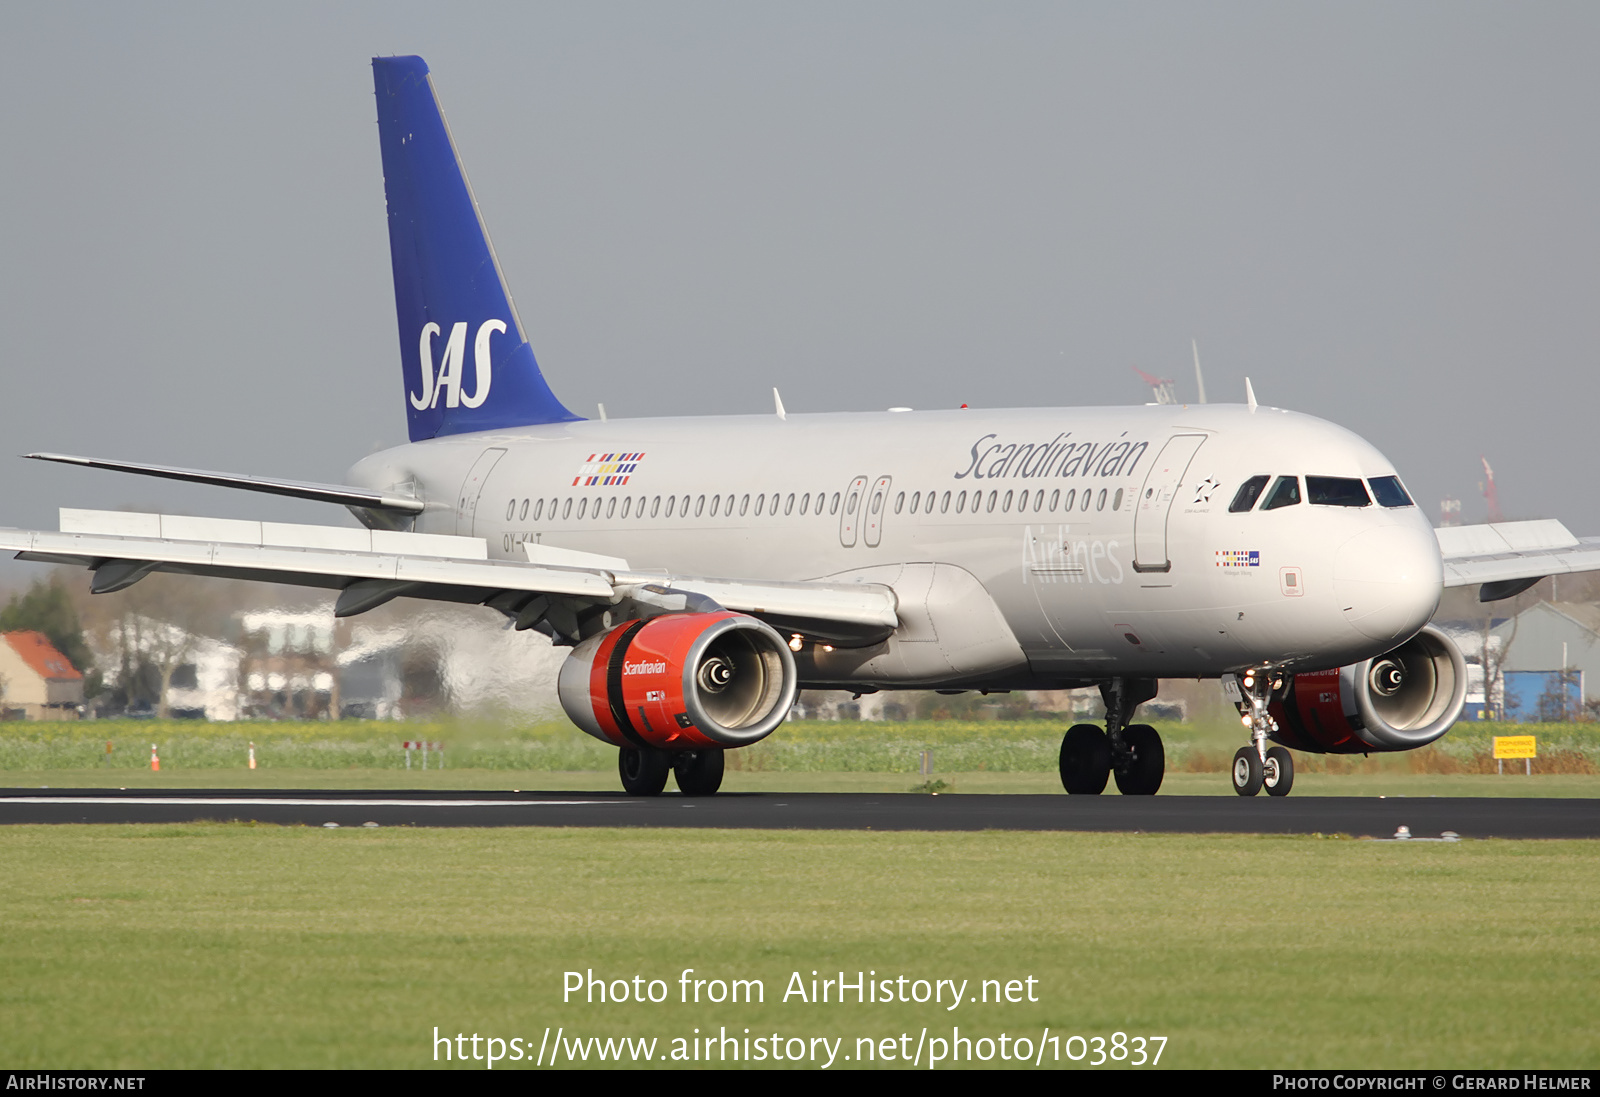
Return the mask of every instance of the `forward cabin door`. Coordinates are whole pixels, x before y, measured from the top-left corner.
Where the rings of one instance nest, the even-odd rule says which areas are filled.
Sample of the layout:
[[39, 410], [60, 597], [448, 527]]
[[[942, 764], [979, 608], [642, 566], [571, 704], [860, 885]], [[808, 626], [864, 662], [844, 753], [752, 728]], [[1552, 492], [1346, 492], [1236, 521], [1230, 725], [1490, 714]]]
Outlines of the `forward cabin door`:
[[458, 500], [456, 531], [457, 535], [474, 536], [475, 516], [484, 487], [492, 470], [507, 451], [498, 447], [485, 450], [474, 463], [463, 483]]
[[1171, 566], [1168, 555], [1167, 530], [1170, 508], [1178, 493], [1189, 465], [1206, 436], [1201, 433], [1171, 436], [1148, 473], [1137, 503], [1135, 518], [1135, 550], [1134, 569], [1138, 572], [1168, 572]]

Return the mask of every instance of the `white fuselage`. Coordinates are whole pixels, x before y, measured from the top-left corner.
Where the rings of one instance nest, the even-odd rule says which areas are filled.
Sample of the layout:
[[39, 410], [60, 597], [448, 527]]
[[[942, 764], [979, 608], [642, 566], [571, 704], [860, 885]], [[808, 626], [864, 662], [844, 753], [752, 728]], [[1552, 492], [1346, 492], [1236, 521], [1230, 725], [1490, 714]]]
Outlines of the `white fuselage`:
[[[950, 674], [904, 671], [905, 684], [1043, 687], [1114, 677], [1212, 676], [1253, 666], [1332, 667], [1375, 656], [1413, 635], [1432, 615], [1443, 587], [1440, 554], [1431, 528], [1418, 507], [1295, 505], [1232, 514], [1228, 506], [1250, 476], [1320, 476], [1368, 479], [1396, 474], [1390, 462], [1357, 435], [1316, 418], [1274, 409], [1211, 405], [835, 414], [586, 421], [453, 436], [384, 450], [355, 465], [349, 481], [367, 488], [408, 487], [430, 503], [415, 529], [484, 537], [493, 557], [522, 559], [524, 541], [619, 557], [636, 570], [767, 580], [862, 578], [896, 587], [904, 624], [936, 572], [908, 565], [938, 564], [970, 574], [992, 599], [1022, 654], [967, 673], [955, 657]], [[853, 679], [895, 685], [892, 661]], [[810, 679], [851, 680], [807, 663]]]

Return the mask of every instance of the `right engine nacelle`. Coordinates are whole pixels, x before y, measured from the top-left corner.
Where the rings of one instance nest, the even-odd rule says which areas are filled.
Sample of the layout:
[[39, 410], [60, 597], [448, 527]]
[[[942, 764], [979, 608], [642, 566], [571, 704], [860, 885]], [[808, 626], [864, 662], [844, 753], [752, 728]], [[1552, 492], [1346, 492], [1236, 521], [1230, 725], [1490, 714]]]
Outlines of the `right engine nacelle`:
[[617, 626], [578, 645], [562, 666], [558, 679], [559, 699], [570, 718], [587, 733], [616, 746], [690, 750], [744, 746], [762, 739], [783, 722], [794, 702], [798, 680], [791, 651], [770, 626], [748, 615], [722, 611], [706, 613], [674, 613]]
[[1465, 660], [1456, 644], [1435, 627], [1427, 626], [1414, 637], [1386, 654], [1347, 667], [1294, 675], [1268, 709], [1280, 728], [1272, 737], [1290, 748], [1315, 753], [1358, 753], [1415, 749], [1437, 740], [1457, 721], [1464, 706], [1467, 676]]

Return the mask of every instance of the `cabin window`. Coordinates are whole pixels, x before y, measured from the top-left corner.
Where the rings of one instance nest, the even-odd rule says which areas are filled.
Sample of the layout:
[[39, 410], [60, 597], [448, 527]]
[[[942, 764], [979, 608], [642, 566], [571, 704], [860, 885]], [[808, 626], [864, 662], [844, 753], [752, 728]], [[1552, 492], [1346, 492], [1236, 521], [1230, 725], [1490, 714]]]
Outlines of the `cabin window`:
[[841, 496], [840, 493], [835, 492], [832, 497], [830, 513], [835, 515], [838, 511]]
[[[739, 516], [745, 516], [749, 510], [750, 496], [747, 494], [741, 498], [739, 505]], [[730, 495], [729, 506], [729, 512], [731, 515], [732, 507], [732, 499]]]
[[1258, 475], [1247, 479], [1240, 487], [1228, 508], [1230, 513], [1242, 513], [1250, 511], [1254, 506], [1270, 479], [1269, 475]]
[[1051, 492], [1049, 506], [1049, 510], [1054, 511], [1058, 508], [1060, 500], [1061, 493], [1058, 489]]
[[721, 500], [720, 495], [714, 495], [711, 497], [710, 514], [711, 517], [717, 517]]
[[1090, 508], [1093, 493], [1091, 489], [1085, 489], [1082, 499], [1080, 510], [1086, 513]]
[[897, 494], [895, 504], [895, 513], [897, 514], [901, 513], [904, 504], [906, 500], [906, 495], [903, 491]]
[[695, 517], [700, 517], [704, 509], [706, 498], [703, 494], [696, 499], [695, 510]]
[[[650, 515], [651, 519], [657, 517], [660, 509], [661, 497], [657, 496], [651, 500]], [[669, 501], [669, 509], [670, 507], [670, 499]]]
[[621, 518], [625, 520], [629, 517], [632, 499], [625, 497], [623, 500]]
[[[757, 495], [755, 498], [755, 515], [759, 517], [762, 514], [765, 495]], [[776, 513], [776, 506], [773, 507], [774, 513]]]
[[1377, 501], [1382, 507], [1395, 508], [1413, 506], [1413, 501], [1396, 476], [1371, 478], [1368, 482]]
[[1112, 507], [1113, 511], [1120, 510], [1124, 494], [1124, 490], [1119, 488], [1116, 492], [1113, 498]]
[[617, 500], [614, 496], [608, 502], [606, 510], [606, 518], [610, 519], [615, 516]]
[[573, 500], [569, 497], [564, 502], [562, 510], [562, 520], [566, 520], [570, 519], [572, 510]]
[[1063, 506], [1063, 510], [1070, 511], [1074, 509], [1076, 500], [1076, 489], [1069, 489], [1065, 495], [1065, 501]]
[[543, 499], [534, 500], [532, 519], [536, 522], [539, 521], [543, 507]]
[[514, 516], [516, 505], [516, 499], [511, 499], [508, 504], [508, 507], [505, 518], [509, 522]]
[[1103, 511], [1107, 501], [1108, 491], [1104, 488], [1099, 491], [1097, 499], [1098, 499], [1096, 507], [1097, 511]]
[[796, 500], [794, 493], [789, 493], [785, 501], [785, 515], [787, 516], [793, 513]]
[[910, 503], [910, 513], [916, 514], [922, 493], [918, 492], [913, 494]]
[[804, 516], [807, 512], [810, 497], [809, 493], [803, 493], [800, 499], [799, 508], [800, 515]]
[[1293, 476], [1280, 476], [1274, 484], [1268, 497], [1261, 509], [1265, 511], [1300, 503], [1301, 499], [1298, 478]]
[[529, 510], [530, 500], [525, 498], [522, 502], [520, 510], [519, 521], [524, 521], [527, 519]]
[[588, 497], [580, 498], [577, 514], [577, 520], [581, 521], [584, 517], [587, 509]]
[[1008, 513], [1013, 501], [1013, 491], [1008, 490], [1003, 499], [1001, 508], [1003, 513]]
[[666, 499], [666, 508], [664, 517], [670, 519], [673, 514], [676, 497], [669, 495]]
[[1306, 476], [1307, 501], [1313, 505], [1353, 507], [1363, 507], [1371, 505], [1371, 500], [1361, 479], [1319, 476]]

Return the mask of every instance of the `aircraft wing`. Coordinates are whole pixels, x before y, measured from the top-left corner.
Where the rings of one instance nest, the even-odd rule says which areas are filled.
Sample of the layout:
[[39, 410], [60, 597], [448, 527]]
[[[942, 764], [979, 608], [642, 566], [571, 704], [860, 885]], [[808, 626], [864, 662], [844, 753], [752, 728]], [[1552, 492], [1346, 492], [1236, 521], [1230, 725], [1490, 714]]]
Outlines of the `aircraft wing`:
[[577, 636], [577, 615], [631, 600], [667, 611], [719, 607], [753, 614], [784, 631], [797, 631], [816, 641], [847, 646], [877, 643], [899, 626], [894, 591], [881, 583], [773, 582], [683, 576], [629, 570], [625, 560], [531, 545], [528, 562], [489, 559], [482, 538], [169, 515], [62, 508], [59, 532], [0, 529], [0, 550], [15, 550], [19, 559], [85, 566], [94, 572], [91, 588], [96, 594], [121, 590], [154, 571], [285, 583], [340, 591], [334, 613], [348, 617], [402, 596], [491, 606], [516, 619], [519, 628], [544, 627], [569, 639]]
[[1445, 587], [1480, 585], [1480, 601], [1487, 602], [1507, 598], [1528, 589], [1543, 578], [1558, 574], [1600, 570], [1600, 538], [1579, 539], [1571, 534], [1559, 520], [1542, 520], [1440, 528], [1435, 530], [1443, 561]]

